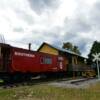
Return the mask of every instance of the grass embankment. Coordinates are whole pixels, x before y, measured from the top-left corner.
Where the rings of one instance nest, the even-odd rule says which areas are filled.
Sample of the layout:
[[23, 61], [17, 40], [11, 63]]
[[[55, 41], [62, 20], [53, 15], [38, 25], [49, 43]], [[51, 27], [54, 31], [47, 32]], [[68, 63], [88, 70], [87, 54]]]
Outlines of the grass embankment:
[[84, 89], [76, 89], [62, 88], [56, 87], [45, 85], [41, 84], [43, 85], [39, 85], [25, 86], [21, 86], [13, 88], [5, 89], [0, 89], [0, 100], [100, 100], [100, 83], [95, 84], [97, 85], [91, 85], [90, 88]]

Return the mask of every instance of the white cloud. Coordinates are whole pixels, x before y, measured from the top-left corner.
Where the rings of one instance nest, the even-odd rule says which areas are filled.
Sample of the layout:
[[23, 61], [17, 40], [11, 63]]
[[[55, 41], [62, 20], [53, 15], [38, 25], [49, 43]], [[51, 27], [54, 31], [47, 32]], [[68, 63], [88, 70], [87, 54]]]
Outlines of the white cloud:
[[0, 0], [0, 33], [4, 35], [7, 42], [12, 43], [10, 44], [26, 47], [29, 42], [32, 42], [33, 44], [33, 48], [36, 49], [41, 43], [45, 41], [49, 43], [56, 44], [58, 43], [58, 45], [62, 44], [62, 42], [67, 41], [73, 42], [74, 43], [80, 47], [82, 52], [83, 52], [83, 55], [86, 55], [88, 53], [91, 46], [94, 40], [96, 40], [100, 41], [100, 32], [99, 30], [100, 26], [99, 22], [100, 23], [99, 19], [100, 17], [99, 10], [100, 10], [99, 6], [100, 2], [96, 2], [99, 0], [76, 0], [78, 1], [72, 0], [46, 0], [8, 0]]

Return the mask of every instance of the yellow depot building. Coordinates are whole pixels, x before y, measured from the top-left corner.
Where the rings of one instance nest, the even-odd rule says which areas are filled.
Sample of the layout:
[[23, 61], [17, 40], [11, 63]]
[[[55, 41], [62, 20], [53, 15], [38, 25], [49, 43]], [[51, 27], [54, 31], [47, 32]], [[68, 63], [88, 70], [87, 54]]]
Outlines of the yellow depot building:
[[37, 51], [40, 52], [51, 54], [56, 55], [60, 55], [65, 57], [69, 59], [68, 60], [69, 64], [74, 64], [72, 65], [80, 64], [84, 64], [84, 60], [87, 59], [73, 52], [66, 49], [60, 48], [56, 46], [54, 46], [44, 42], [38, 49]]
[[47, 44], [48, 43], [44, 43], [39, 47], [38, 52], [42, 52], [55, 55], [59, 55], [59, 50], [51, 45]]
[[85, 68], [87, 67], [85, 63], [86, 58], [82, 57], [82, 56], [75, 53], [66, 49], [60, 48], [56, 46], [48, 44], [49, 43], [43, 42], [45, 43], [42, 43], [40, 47], [39, 47], [37, 51], [40, 52], [51, 54], [65, 57], [66, 59], [66, 68], [68, 65], [68, 71], [71, 72], [82, 72], [84, 69]]

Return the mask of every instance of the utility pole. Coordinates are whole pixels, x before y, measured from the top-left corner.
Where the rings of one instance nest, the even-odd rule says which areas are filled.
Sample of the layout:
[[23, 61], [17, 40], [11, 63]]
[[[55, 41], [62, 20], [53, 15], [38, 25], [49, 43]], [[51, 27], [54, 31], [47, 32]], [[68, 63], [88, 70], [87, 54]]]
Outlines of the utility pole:
[[99, 67], [99, 62], [100, 61], [96, 60], [97, 66], [98, 78], [99, 80], [100, 76]]

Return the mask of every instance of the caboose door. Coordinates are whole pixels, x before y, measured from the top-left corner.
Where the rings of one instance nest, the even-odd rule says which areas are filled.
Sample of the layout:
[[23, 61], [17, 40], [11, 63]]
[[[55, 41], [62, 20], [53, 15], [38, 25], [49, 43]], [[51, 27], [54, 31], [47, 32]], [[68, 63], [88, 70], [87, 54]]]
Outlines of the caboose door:
[[58, 57], [58, 66], [61, 71], [63, 68], [63, 58], [62, 57]]
[[10, 48], [6, 47], [1, 47], [1, 66], [2, 64], [0, 71], [5, 72], [7, 72], [10, 64]]

